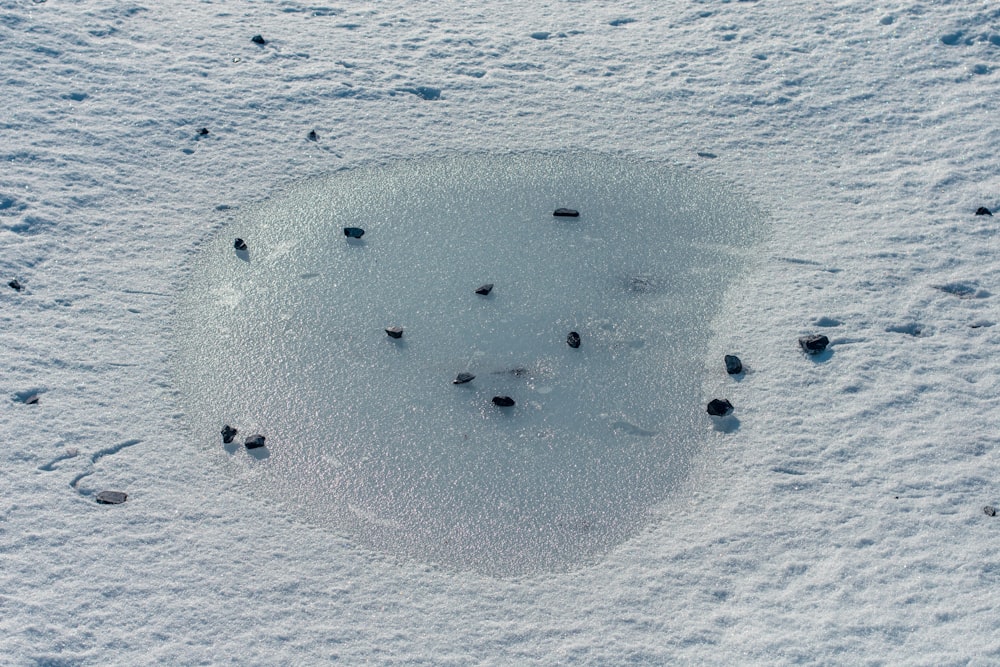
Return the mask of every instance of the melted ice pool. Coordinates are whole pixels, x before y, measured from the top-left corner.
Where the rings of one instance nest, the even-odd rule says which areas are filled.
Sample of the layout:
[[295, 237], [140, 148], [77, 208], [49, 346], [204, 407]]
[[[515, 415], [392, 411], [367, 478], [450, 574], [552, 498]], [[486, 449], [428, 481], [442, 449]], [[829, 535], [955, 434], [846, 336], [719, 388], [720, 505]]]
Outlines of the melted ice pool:
[[[761, 213], [703, 179], [654, 164], [603, 155], [530, 153], [425, 159], [356, 170], [301, 184], [268, 201], [248, 207], [221, 235], [205, 243], [180, 306], [178, 376], [195, 441], [214, 450], [251, 491], [281, 502], [283, 509], [351, 534], [360, 544], [389, 553], [500, 576], [566, 569], [592, 560], [637, 532], [649, 519], [649, 511], [678, 489], [702, 440], [707, 419], [701, 394], [711, 320], [761, 228]], [[219, 431], [227, 423], [241, 430], [233, 445], [223, 447]], [[266, 448], [246, 451], [244, 437], [266, 434]], [[577, 209], [580, 217], [553, 217], [559, 207]], [[346, 238], [345, 226], [365, 229], [362, 239]], [[514, 407], [495, 407], [493, 396], [510, 396]], [[575, 350], [566, 343], [570, 331], [578, 332], [582, 343]], [[459, 372], [476, 375], [470, 383], [453, 384]], [[401, 339], [386, 336], [390, 325], [404, 328]], [[486, 297], [474, 291], [488, 282], [495, 286]], [[234, 250], [235, 237], [245, 239], [247, 251]]]

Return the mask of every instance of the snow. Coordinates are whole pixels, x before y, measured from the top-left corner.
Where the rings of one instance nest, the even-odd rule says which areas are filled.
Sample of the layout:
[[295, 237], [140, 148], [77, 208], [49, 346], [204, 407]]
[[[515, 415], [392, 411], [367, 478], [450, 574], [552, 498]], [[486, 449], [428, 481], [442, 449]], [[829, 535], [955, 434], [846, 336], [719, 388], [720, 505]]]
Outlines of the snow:
[[[1000, 207], [996, 112], [1000, 14], [986, 3], [739, 2], [415, 4], [311, 5], [294, 2], [141, 4], [0, 2], [4, 95], [0, 123], [6, 168], [0, 176], [1, 287], [15, 277], [25, 288], [0, 290], [3, 384], [9, 400], [1, 413], [0, 652], [10, 664], [623, 664], [995, 664], [998, 660], [996, 521], [981, 509], [997, 503], [996, 218], [972, 215], [979, 206]], [[658, 504], [644, 529], [599, 558], [565, 570], [496, 577], [369, 549], [346, 532], [305, 519], [244, 485], [199, 438], [173, 369], [179, 349], [179, 305], [202, 250], [247, 210], [307, 179], [415, 157], [529, 151], [590, 151], [660, 163], [710, 181], [768, 211], [771, 235], [755, 249], [751, 269], [726, 291], [702, 355], [697, 407], [718, 396], [736, 405], [734, 428], [715, 429], [708, 418], [684, 488]], [[831, 353], [818, 359], [803, 356], [796, 339], [814, 332], [830, 336]], [[736, 352], [749, 369], [739, 382], [726, 375], [720, 360]], [[126, 504], [98, 505], [93, 493], [125, 490]]]

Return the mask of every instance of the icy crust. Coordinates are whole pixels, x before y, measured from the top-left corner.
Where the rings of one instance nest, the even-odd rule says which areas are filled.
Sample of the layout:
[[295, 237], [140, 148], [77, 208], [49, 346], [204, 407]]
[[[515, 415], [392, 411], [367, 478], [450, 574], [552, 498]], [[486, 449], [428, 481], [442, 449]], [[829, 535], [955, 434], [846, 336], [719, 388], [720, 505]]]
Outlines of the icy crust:
[[[248, 210], [203, 248], [182, 301], [178, 377], [196, 442], [219, 451], [223, 463], [257, 492], [282, 501], [289, 512], [346, 530], [377, 550], [503, 575], [565, 568], [601, 553], [635, 532], [648, 519], [646, 510], [675, 491], [702, 439], [701, 364], [713, 315], [740, 264], [740, 253], [760, 233], [761, 213], [707, 181], [653, 164], [590, 153], [441, 156], [367, 168], [305, 183]], [[223, 423], [267, 435], [267, 451], [250, 455], [234, 445], [223, 450], [218, 432]], [[580, 218], [553, 217], [563, 203], [581, 211]], [[511, 397], [516, 405], [499, 409], [491, 397]], [[463, 371], [476, 379], [457, 387], [452, 380]], [[580, 332], [579, 350], [566, 343], [570, 331]], [[344, 228], [365, 231], [362, 238], [345, 238]], [[475, 293], [487, 281], [496, 284], [487, 295]], [[245, 240], [246, 250], [234, 251], [235, 237]]]

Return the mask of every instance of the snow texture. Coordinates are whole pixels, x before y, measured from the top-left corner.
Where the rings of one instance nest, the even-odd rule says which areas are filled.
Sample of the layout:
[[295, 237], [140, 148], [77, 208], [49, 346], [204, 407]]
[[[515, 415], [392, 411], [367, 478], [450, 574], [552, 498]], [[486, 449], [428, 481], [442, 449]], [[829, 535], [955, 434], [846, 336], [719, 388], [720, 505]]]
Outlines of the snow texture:
[[[0, 414], [0, 656], [11, 665], [254, 664], [885, 664], [988, 665], [1000, 662], [998, 520], [982, 510], [1000, 501], [996, 416], [998, 401], [996, 218], [973, 213], [1000, 206], [999, 11], [985, 3], [750, 2], [468, 3], [128, 2], [0, 1], [0, 60], [7, 94], [0, 100], [0, 231], [2, 279], [0, 313], [6, 407]], [[179, 307], [200, 253], [243, 214], [301, 182], [360, 167], [457, 154], [568, 150], [608, 154], [658, 163], [710, 180], [769, 212], [770, 237], [755, 250], [751, 271], [727, 290], [707, 341], [692, 406], [727, 397], [737, 420], [719, 426], [704, 415], [702, 441], [682, 490], [654, 506], [644, 529], [598, 558], [563, 571], [492, 577], [370, 549], [346, 532], [302, 519], [286, 505], [249, 491], [201, 440], [172, 370], [179, 351]], [[832, 342], [823, 355], [805, 356], [796, 340], [820, 332]], [[723, 355], [738, 354], [748, 369], [742, 378], [725, 374]], [[122, 505], [98, 505], [94, 495], [106, 489], [129, 494]]]

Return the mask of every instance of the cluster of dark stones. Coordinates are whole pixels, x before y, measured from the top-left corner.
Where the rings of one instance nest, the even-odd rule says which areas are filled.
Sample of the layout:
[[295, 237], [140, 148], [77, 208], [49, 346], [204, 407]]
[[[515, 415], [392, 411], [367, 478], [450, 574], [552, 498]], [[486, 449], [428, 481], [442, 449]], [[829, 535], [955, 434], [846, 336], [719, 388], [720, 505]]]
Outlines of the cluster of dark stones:
[[[249, 450], [261, 448], [265, 447], [266, 437], [260, 434], [245, 437], [244, 444], [245, 448]], [[221, 431], [224, 444], [231, 444], [238, 433], [238, 429], [226, 424]]]
[[[824, 335], [809, 335], [798, 338], [799, 347], [808, 355], [818, 355], [825, 351], [830, 343], [829, 338]], [[707, 406], [707, 413], [714, 417], [725, 417], [731, 414], [734, 408], [728, 399], [713, 399]], [[742, 361], [736, 355], [725, 355], [724, 360], [726, 372], [733, 376], [742, 374], [745, 370]]]

